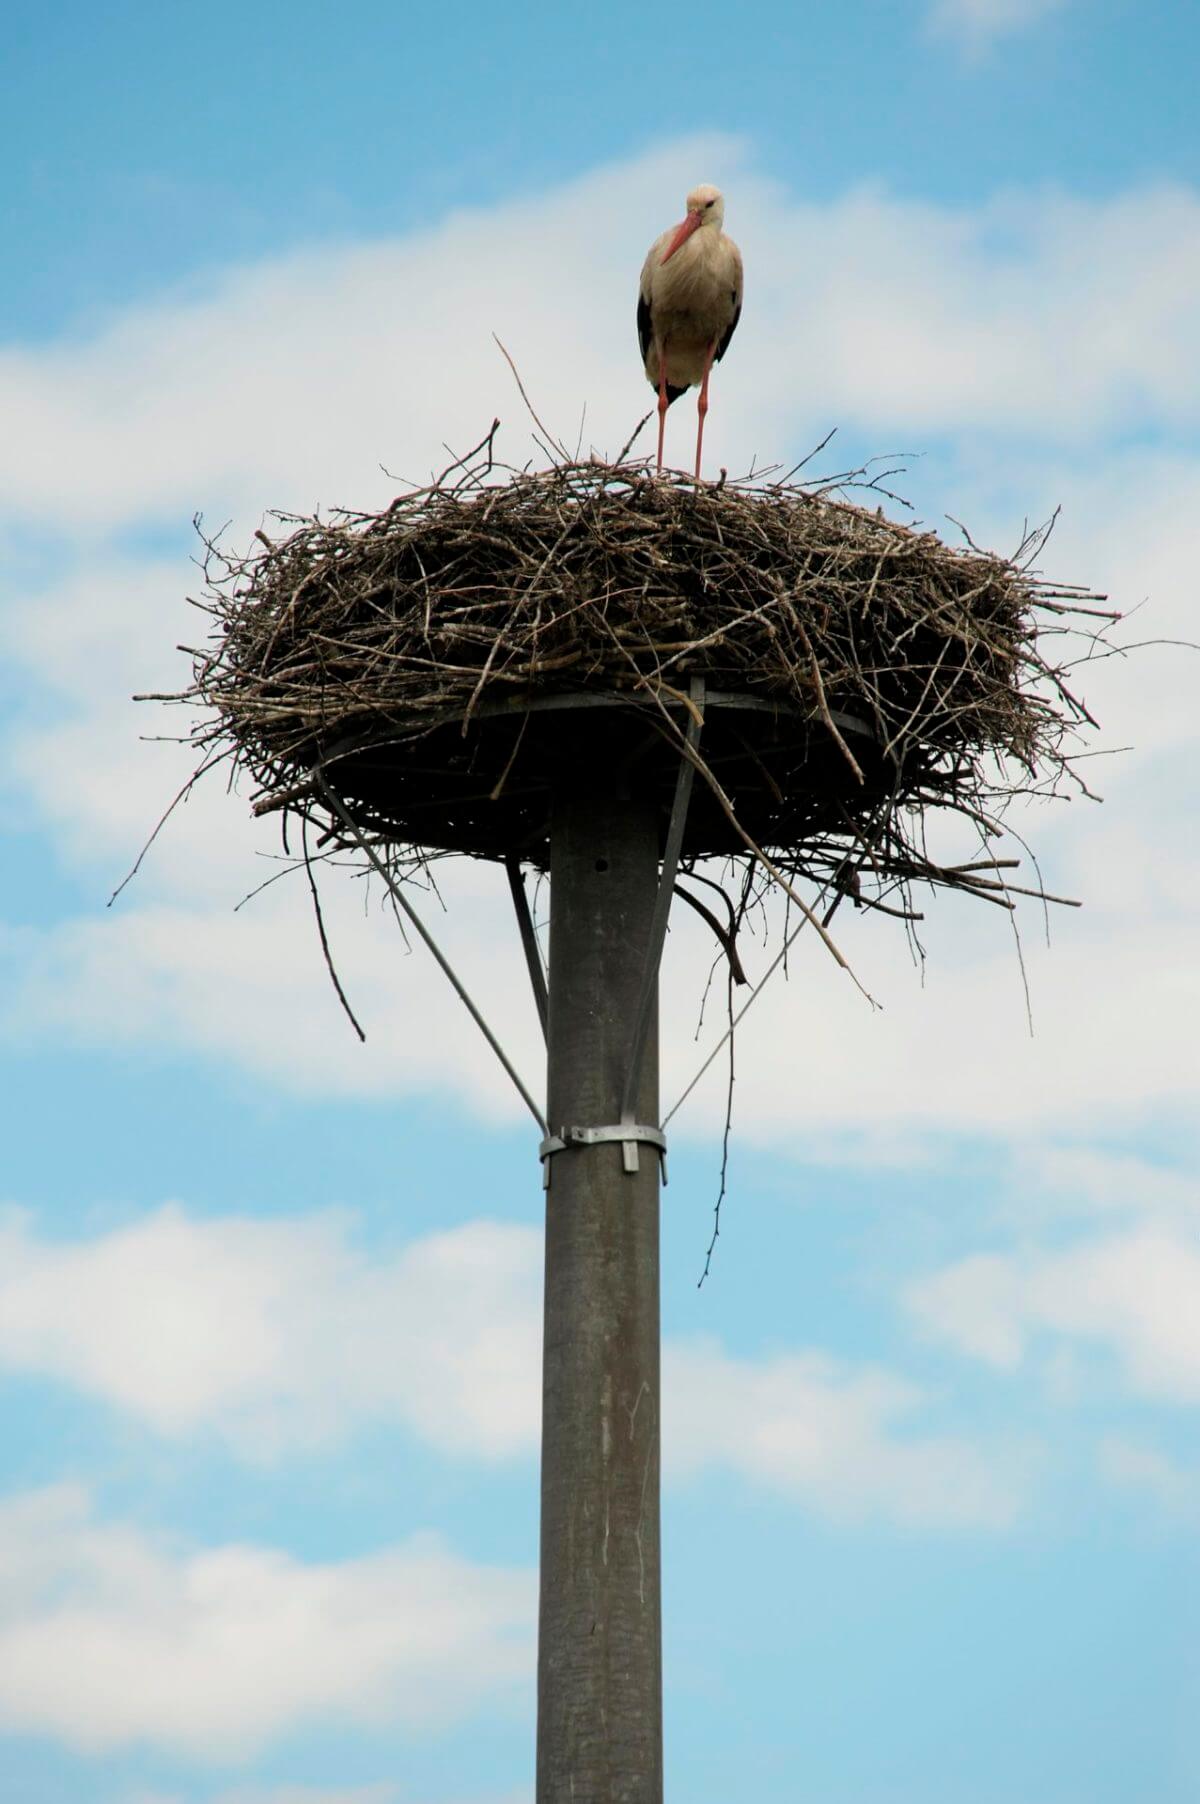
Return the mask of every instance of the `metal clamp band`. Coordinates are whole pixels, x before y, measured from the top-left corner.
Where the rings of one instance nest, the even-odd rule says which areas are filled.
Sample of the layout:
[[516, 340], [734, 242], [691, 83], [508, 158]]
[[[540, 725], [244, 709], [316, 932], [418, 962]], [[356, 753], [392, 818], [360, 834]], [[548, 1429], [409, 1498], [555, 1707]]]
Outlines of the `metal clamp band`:
[[549, 1161], [552, 1155], [574, 1147], [609, 1142], [621, 1143], [624, 1172], [631, 1174], [639, 1170], [638, 1143], [654, 1146], [660, 1156], [663, 1184], [667, 1182], [666, 1152], [667, 1146], [665, 1134], [657, 1128], [628, 1121], [619, 1124], [584, 1127], [564, 1127], [543, 1139], [539, 1147], [539, 1157], [542, 1162], [544, 1187], [548, 1188], [550, 1181]]

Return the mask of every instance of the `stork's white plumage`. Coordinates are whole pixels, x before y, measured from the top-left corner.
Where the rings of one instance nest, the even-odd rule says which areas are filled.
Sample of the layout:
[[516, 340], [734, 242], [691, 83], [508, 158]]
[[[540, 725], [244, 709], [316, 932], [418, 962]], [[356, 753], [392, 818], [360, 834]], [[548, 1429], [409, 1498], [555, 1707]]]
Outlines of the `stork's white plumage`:
[[688, 193], [684, 221], [660, 235], [648, 252], [641, 274], [638, 307], [638, 333], [647, 378], [658, 391], [659, 433], [657, 467], [661, 472], [666, 410], [690, 386], [699, 385], [696, 478], [700, 477], [704, 422], [708, 407], [708, 383], [712, 364], [723, 357], [740, 317], [743, 288], [742, 258], [736, 245], [723, 232], [724, 200], [719, 190], [706, 183]]

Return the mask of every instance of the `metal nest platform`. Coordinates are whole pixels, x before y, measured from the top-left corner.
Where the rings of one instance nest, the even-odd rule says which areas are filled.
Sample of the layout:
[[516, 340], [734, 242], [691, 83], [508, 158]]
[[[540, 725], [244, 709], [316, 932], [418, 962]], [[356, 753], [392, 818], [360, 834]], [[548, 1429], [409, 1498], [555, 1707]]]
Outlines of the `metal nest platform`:
[[550, 815], [558, 792], [654, 796], [667, 834], [682, 759], [697, 772], [679, 849], [683, 864], [733, 854], [873, 900], [922, 881], [1002, 898], [997, 860], [941, 867], [925, 851], [924, 816], [939, 808], [968, 816], [986, 840], [1013, 794], [1061, 792], [1087, 712], [1067, 688], [1067, 671], [1108, 616], [1086, 590], [1048, 583], [1030, 570], [1040, 537], [1005, 559], [896, 522], [824, 485], [725, 483], [705, 485], [650, 474], [643, 464], [566, 463], [536, 475], [497, 466], [490, 441], [428, 488], [403, 493], [383, 512], [280, 521], [245, 557], [207, 545], [205, 608], [213, 620], [210, 643], [196, 650], [193, 686], [170, 699], [202, 706], [194, 736], [205, 766], [229, 758], [254, 781], [256, 811], [303, 815], [330, 845], [370, 841], [388, 860], [456, 853], [546, 868]]
[[[555, 795], [568, 784], [575, 793], [650, 795], [659, 802], [665, 829], [674, 794], [684, 734], [694, 706], [703, 715], [702, 760], [733, 804], [738, 825], [762, 846], [778, 847], [841, 831], [847, 823], [843, 756], [824, 725], [789, 707], [752, 695], [703, 690], [692, 705], [690, 695], [642, 700], [613, 692], [536, 695], [486, 705], [477, 710], [465, 734], [460, 714], [432, 726], [418, 718], [354, 749], [314, 748], [327, 774], [364, 830], [389, 842], [495, 859], [518, 858], [540, 869], [548, 865], [550, 814]], [[744, 852], [745, 842], [707, 783], [694, 789], [684, 834], [683, 856], [693, 858]], [[895, 767], [881, 757], [867, 725], [842, 714], [839, 729], [854, 746], [865, 780], [855, 803], [879, 806], [891, 793]], [[284, 804], [274, 793], [265, 798], [267, 812]]]

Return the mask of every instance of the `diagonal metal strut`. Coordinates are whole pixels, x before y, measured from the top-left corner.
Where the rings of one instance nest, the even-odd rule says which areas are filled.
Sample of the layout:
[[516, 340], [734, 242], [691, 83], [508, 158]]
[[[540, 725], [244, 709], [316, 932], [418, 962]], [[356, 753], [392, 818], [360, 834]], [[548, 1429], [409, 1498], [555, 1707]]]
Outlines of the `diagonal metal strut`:
[[548, 996], [546, 979], [519, 859], [514, 854], [505, 858], [505, 867], [511, 892], [521, 940], [544, 1040], [548, 1037]]
[[[621, 1110], [621, 1122], [632, 1122], [644, 1054], [655, 1000], [657, 982], [679, 862], [695, 768], [692, 758], [685, 753], [681, 758], [663, 854], [661, 875], [651, 922], [642, 987], [629, 1050]], [[699, 741], [705, 697], [705, 677], [693, 675], [690, 685], [691, 710], [686, 735], [688, 751], [694, 752]]]
[[328, 783], [320, 766], [314, 766], [311, 773], [313, 782], [332, 812], [336, 814], [386, 885], [394, 900], [428, 948], [499, 1060], [544, 1134], [549, 1131], [544, 1116], [463, 984], [377, 853], [365, 838], [335, 792]]

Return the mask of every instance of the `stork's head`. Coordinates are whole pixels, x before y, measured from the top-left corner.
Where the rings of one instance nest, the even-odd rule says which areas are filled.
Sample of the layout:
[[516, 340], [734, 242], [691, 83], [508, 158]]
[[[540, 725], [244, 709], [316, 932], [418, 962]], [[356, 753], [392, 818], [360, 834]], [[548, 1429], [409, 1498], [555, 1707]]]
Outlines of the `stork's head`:
[[695, 231], [703, 227], [719, 232], [722, 226], [724, 213], [724, 200], [720, 190], [710, 184], [700, 184], [688, 194], [686, 202], [686, 216], [679, 226], [662, 260], [664, 265]]
[[711, 184], [700, 184], [687, 195], [686, 210], [688, 216], [697, 215], [701, 224], [718, 230], [722, 227], [724, 212], [724, 199], [721, 191]]

